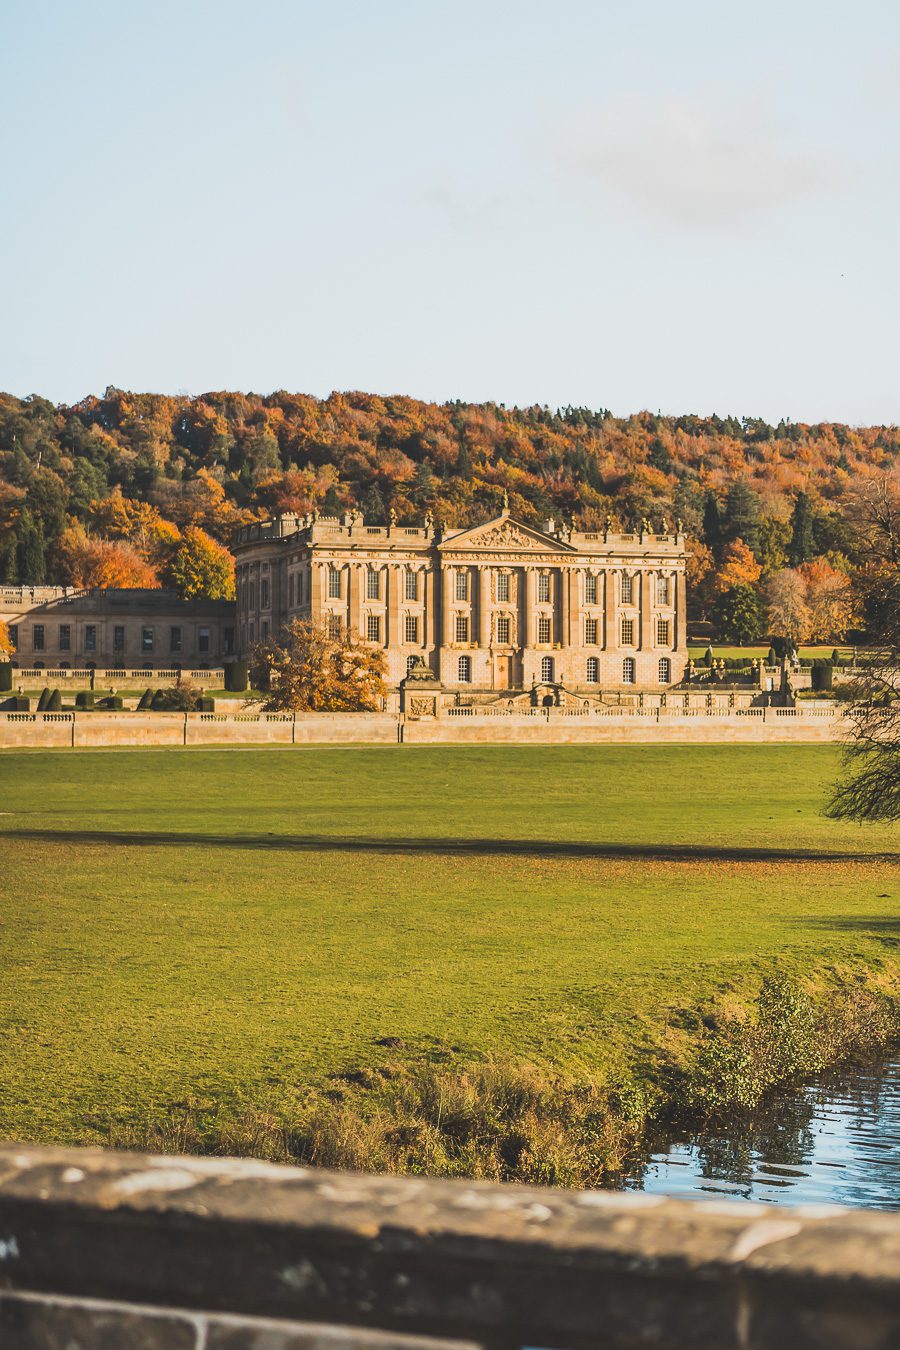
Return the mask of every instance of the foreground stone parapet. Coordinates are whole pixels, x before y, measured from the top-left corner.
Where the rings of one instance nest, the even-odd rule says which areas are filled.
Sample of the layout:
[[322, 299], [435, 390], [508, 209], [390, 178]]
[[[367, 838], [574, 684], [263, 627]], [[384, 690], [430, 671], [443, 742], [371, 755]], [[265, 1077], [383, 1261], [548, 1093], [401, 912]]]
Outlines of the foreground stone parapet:
[[228, 1159], [162, 1158], [95, 1150], [0, 1148], [0, 1345], [16, 1350], [61, 1347], [170, 1347], [188, 1350], [380, 1350], [457, 1345], [650, 1348], [661, 1350], [883, 1349], [900, 1344], [900, 1216], [827, 1207], [783, 1208], [730, 1201], [684, 1202], [653, 1196], [341, 1174]]

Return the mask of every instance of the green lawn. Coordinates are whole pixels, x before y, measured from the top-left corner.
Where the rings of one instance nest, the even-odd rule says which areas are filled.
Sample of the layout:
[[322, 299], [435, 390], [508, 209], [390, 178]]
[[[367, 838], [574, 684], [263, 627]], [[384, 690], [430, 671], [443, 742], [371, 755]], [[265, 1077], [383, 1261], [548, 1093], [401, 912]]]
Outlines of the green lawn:
[[229, 1100], [282, 1100], [340, 1070], [379, 1061], [378, 1037], [400, 1037], [411, 1057], [448, 1045], [463, 1054], [509, 1053], [599, 1072], [650, 1052], [661, 1041], [670, 1005], [692, 1007], [722, 988], [745, 989], [772, 965], [800, 974], [899, 962], [897, 829], [840, 826], [819, 814], [838, 754], [819, 746], [440, 747], [3, 753], [0, 757], [2, 874], [0, 911], [0, 1135], [48, 1140], [90, 1139], [109, 1118], [137, 1116], [188, 1093]]

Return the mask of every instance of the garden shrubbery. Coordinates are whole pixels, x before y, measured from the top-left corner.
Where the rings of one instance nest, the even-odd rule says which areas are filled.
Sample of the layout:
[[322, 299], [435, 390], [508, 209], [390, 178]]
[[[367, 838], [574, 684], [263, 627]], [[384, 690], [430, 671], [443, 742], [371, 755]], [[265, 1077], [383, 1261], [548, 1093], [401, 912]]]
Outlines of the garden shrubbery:
[[833, 665], [831, 660], [820, 658], [813, 660], [811, 673], [812, 689], [816, 691], [831, 691], [833, 683]]
[[224, 665], [224, 686], [226, 691], [233, 692], [246, 692], [249, 687], [249, 665], [245, 662], [235, 661]]

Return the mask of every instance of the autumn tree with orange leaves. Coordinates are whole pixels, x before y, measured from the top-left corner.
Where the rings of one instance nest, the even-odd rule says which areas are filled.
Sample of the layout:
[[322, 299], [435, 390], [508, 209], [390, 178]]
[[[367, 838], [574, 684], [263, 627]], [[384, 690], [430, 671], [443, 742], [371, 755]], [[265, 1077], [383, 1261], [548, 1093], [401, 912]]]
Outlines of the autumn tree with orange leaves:
[[197, 598], [231, 600], [235, 595], [235, 574], [234, 559], [230, 552], [199, 527], [189, 526], [183, 532], [180, 544], [172, 559], [167, 576], [184, 600]]
[[714, 590], [717, 595], [721, 595], [735, 587], [746, 585], [751, 586], [759, 580], [762, 570], [752, 551], [740, 538], [736, 538], [732, 543], [728, 544], [724, 552], [723, 561], [715, 576]]
[[57, 548], [58, 574], [63, 584], [87, 588], [143, 588], [158, 589], [161, 583], [155, 569], [143, 559], [134, 547], [126, 542], [93, 537], [81, 526], [75, 525], [68, 528], [60, 538]]
[[254, 684], [265, 692], [262, 705], [266, 711], [301, 712], [373, 711], [382, 708], [387, 691], [384, 680], [385, 660], [382, 649], [361, 642], [357, 634], [344, 629], [335, 634], [325, 625], [309, 620], [294, 620], [289, 625], [282, 639], [261, 644], [256, 648]]

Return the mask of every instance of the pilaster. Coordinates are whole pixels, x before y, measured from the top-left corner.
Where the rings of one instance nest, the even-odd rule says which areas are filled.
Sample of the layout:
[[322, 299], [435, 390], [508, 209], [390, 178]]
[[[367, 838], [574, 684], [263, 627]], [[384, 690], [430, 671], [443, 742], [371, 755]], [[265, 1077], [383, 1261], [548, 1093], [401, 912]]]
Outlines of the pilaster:
[[519, 646], [524, 650], [533, 646], [534, 640], [533, 629], [536, 598], [536, 573], [534, 568], [527, 566], [522, 569], [521, 579], [522, 585], [522, 629]]
[[640, 585], [640, 649], [644, 651], [652, 648], [652, 583], [653, 575], [649, 570], [643, 569], [638, 574]]
[[603, 575], [603, 585], [604, 607], [603, 613], [604, 647], [607, 651], [614, 650], [617, 644], [616, 639], [616, 614], [617, 590], [616, 573], [612, 570], [604, 570]]
[[363, 580], [363, 567], [357, 563], [353, 563], [346, 569], [348, 593], [348, 625], [350, 630], [358, 634], [360, 633], [361, 607]]
[[435, 604], [435, 575], [433, 566], [429, 566], [424, 574], [425, 596], [423, 627], [423, 644], [426, 648], [439, 645], [440, 636], [436, 619]]
[[449, 647], [451, 640], [452, 603], [452, 590], [454, 579], [454, 569], [447, 566], [442, 566], [440, 576], [441, 643], [444, 648]]
[[490, 589], [491, 575], [489, 567], [483, 565], [478, 568], [476, 575], [478, 579], [478, 642], [480, 647], [484, 649], [489, 648], [491, 639], [490, 612]]
[[398, 648], [401, 644], [403, 635], [400, 631], [399, 610], [399, 592], [401, 576], [400, 568], [394, 564], [389, 564], [385, 570], [386, 600], [386, 625], [385, 646]]

